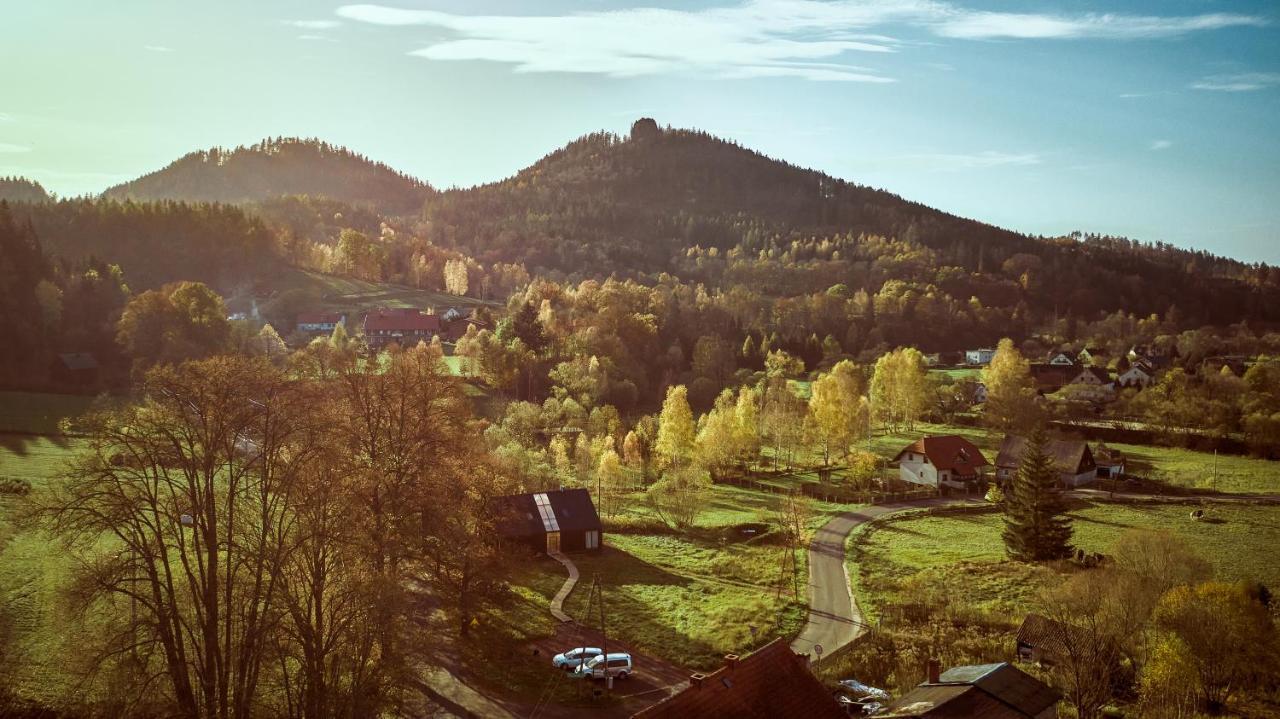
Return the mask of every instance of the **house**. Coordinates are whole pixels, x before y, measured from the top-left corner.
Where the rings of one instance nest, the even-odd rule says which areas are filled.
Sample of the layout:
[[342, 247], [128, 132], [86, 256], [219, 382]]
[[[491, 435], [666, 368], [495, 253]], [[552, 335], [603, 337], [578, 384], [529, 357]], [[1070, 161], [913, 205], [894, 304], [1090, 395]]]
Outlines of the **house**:
[[1094, 365], [1105, 366], [1109, 358], [1109, 353], [1105, 347], [1092, 346], [1083, 348], [1077, 355], [1078, 363], [1084, 365]]
[[1056, 392], [1068, 384], [1078, 371], [1074, 365], [1057, 365], [1041, 363], [1029, 364], [1029, 371], [1038, 393], [1043, 394], [1050, 394]]
[[412, 308], [398, 308], [392, 309], [381, 308], [370, 311], [364, 318], [363, 329], [367, 344], [373, 349], [379, 349], [393, 342], [405, 347], [411, 347], [421, 342], [429, 342], [442, 328], [441, 317]]
[[841, 719], [847, 716], [829, 691], [809, 670], [807, 658], [792, 651], [785, 639], [777, 638], [744, 658], [731, 654], [725, 657], [723, 665], [708, 674], [696, 673], [691, 676], [687, 688], [633, 715], [631, 719], [683, 719], [694, 717], [701, 719]]
[[1083, 366], [1078, 373], [1074, 374], [1065, 387], [1074, 398], [1098, 402], [1102, 402], [1113, 398], [1115, 390], [1113, 381], [1107, 371], [1097, 366]]
[[933, 367], [937, 366], [941, 364], [941, 353], [930, 353], [922, 355], [926, 366]]
[[981, 469], [990, 465], [978, 448], [966, 439], [955, 435], [927, 437], [917, 440], [900, 451], [893, 461], [899, 462], [901, 480], [911, 483], [935, 487], [970, 488], [981, 478]]
[[99, 378], [100, 366], [94, 354], [83, 352], [79, 353], [66, 353], [58, 354], [52, 366], [52, 378], [59, 383], [68, 387], [83, 388], [91, 387], [97, 384]]
[[1064, 366], [1069, 367], [1075, 365], [1075, 360], [1065, 352], [1051, 353], [1048, 359], [1048, 364], [1054, 366]]
[[900, 719], [958, 719], [962, 718], [1003, 719], [1051, 719], [1056, 716], [1059, 694], [1046, 684], [1008, 663], [977, 665], [955, 667], [938, 676], [936, 664], [931, 663], [929, 679], [891, 704], [887, 712], [876, 716]]
[[307, 333], [332, 333], [337, 325], [345, 322], [345, 316], [339, 313], [315, 312], [298, 313], [295, 325], [296, 331]]
[[1118, 450], [1108, 447], [1100, 442], [1092, 451], [1097, 470], [1097, 477], [1102, 478], [1119, 478], [1125, 475], [1126, 471], [1124, 454]]
[[969, 365], [988, 365], [992, 360], [996, 351], [995, 349], [987, 348], [981, 348], [983, 349], [965, 350], [965, 363]]
[[[1074, 440], [1051, 439], [1046, 444], [1045, 451], [1053, 460], [1059, 474], [1059, 479], [1065, 487], [1074, 487], [1095, 480], [1097, 476], [1097, 468], [1090, 448], [1084, 441]], [[1026, 439], [1020, 436], [1009, 434], [1003, 439], [996, 461], [996, 478], [1004, 484], [1016, 475], [1026, 446]]]
[[1134, 361], [1130, 367], [1118, 376], [1116, 383], [1119, 387], [1126, 388], [1130, 387], [1145, 388], [1149, 386], [1154, 381], [1153, 370], [1150, 366], [1141, 361]]
[[1085, 647], [1085, 639], [1079, 636], [1079, 628], [1031, 612], [1024, 619], [1016, 635], [1016, 650], [1019, 661], [1047, 664], [1055, 664], [1062, 657], [1068, 655], [1072, 647]]
[[601, 522], [587, 489], [577, 488], [499, 497], [494, 500], [494, 514], [501, 541], [524, 545], [536, 552], [555, 553], [561, 551], [598, 550], [603, 536]]

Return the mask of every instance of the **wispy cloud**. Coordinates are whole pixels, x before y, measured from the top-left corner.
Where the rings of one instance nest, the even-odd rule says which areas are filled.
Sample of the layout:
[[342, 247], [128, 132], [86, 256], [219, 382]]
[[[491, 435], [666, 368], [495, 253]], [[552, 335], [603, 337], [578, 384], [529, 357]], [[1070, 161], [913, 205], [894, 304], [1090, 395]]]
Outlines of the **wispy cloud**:
[[340, 6], [335, 14], [342, 19], [383, 26], [425, 26], [445, 31], [449, 36], [410, 53], [416, 56], [439, 61], [483, 60], [513, 65], [517, 72], [564, 72], [632, 76], [694, 71], [724, 77], [798, 77], [821, 81], [892, 82], [883, 72], [852, 67], [843, 62], [849, 53], [867, 53], [871, 57], [896, 52], [907, 45], [892, 34], [906, 29], [942, 37], [974, 40], [1099, 38], [1117, 40], [1169, 37], [1230, 27], [1266, 25], [1265, 18], [1242, 14], [1222, 13], [1175, 17], [1104, 14], [1063, 15], [1002, 13], [970, 10], [942, 0], [746, 0], [737, 4], [696, 10], [641, 8], [553, 15], [469, 15], [368, 4]]
[[145, 45], [144, 49], [151, 52], [165, 53], [174, 52], [173, 48], [167, 46], [157, 45]]
[[313, 41], [336, 42], [334, 39], [318, 34], [301, 34], [297, 36], [297, 40], [308, 41]]
[[285, 20], [284, 23], [291, 26], [302, 29], [319, 30], [332, 29], [340, 26], [342, 22], [335, 20]]
[[1280, 86], [1280, 73], [1255, 73], [1246, 73], [1209, 76], [1193, 83], [1191, 87], [1199, 90], [1229, 92], [1242, 92], [1255, 91], [1277, 86]]
[[1008, 166], [1027, 166], [1040, 164], [1042, 160], [1038, 153], [1012, 153], [997, 151], [985, 151], [971, 154], [955, 153], [927, 153], [908, 155], [901, 159], [920, 164], [930, 169], [944, 171], [976, 170]]
[[0, 153], [11, 153], [15, 154], [24, 153], [28, 153], [32, 151], [32, 147], [17, 144], [0, 142]]
[[1159, 151], [1169, 149], [1173, 145], [1172, 141], [1164, 139], [1155, 139], [1149, 145], [1149, 149], [1153, 151]]

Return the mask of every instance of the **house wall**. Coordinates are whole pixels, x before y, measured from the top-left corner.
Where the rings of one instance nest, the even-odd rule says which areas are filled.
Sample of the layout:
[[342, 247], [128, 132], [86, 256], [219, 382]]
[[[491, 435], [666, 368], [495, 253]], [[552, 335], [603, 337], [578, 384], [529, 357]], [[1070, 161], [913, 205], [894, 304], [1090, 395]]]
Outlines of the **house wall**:
[[1097, 476], [1097, 469], [1093, 469], [1078, 474], [1064, 473], [1060, 474], [1060, 478], [1064, 485], [1071, 487], [1078, 486], [1082, 484], [1096, 480]]
[[923, 485], [936, 487], [938, 483], [937, 469], [934, 465], [924, 463], [922, 455], [910, 455], [909, 458], [904, 458], [900, 463], [900, 475], [903, 481]]

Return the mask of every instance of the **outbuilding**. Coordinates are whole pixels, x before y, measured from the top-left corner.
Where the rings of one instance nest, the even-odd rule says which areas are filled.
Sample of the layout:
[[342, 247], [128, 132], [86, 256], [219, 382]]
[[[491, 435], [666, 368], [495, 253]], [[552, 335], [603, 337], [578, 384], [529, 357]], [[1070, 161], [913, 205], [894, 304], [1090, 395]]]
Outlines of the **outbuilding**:
[[498, 497], [494, 502], [498, 534], [504, 542], [524, 545], [539, 553], [554, 553], [562, 551], [593, 550], [599, 549], [603, 535], [601, 521], [587, 489], [563, 489], [551, 491]]

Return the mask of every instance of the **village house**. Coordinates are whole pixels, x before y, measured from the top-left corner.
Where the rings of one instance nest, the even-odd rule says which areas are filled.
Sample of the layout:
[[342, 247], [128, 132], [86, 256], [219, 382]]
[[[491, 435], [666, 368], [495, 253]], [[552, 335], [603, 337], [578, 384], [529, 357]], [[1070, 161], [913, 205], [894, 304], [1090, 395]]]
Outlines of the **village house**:
[[1016, 653], [1019, 661], [1045, 664], [1054, 664], [1068, 652], [1073, 643], [1079, 643], [1072, 637], [1079, 630], [1071, 626], [1035, 613], [1029, 613], [1024, 619], [1016, 635]]
[[1117, 377], [1116, 384], [1122, 388], [1146, 388], [1154, 381], [1154, 377], [1149, 366], [1145, 366], [1142, 362], [1138, 361], [1131, 364], [1129, 368], [1123, 372]]
[[936, 662], [930, 661], [928, 680], [905, 694], [890, 705], [887, 712], [875, 716], [897, 719], [954, 719], [967, 718], [998, 719], [1052, 719], [1057, 716], [1058, 692], [1034, 677], [1007, 663], [954, 667], [939, 675]]
[[981, 478], [982, 469], [990, 465], [979, 449], [966, 439], [955, 435], [927, 437], [917, 440], [900, 451], [894, 460], [899, 463], [900, 474], [902, 481], [939, 488], [974, 489]]
[[984, 404], [988, 398], [988, 390], [985, 383], [980, 382], [975, 385], [973, 400], [975, 404]]
[[1064, 388], [1074, 398], [1097, 402], [1102, 402], [1112, 399], [1115, 393], [1114, 382], [1106, 370], [1096, 366], [1085, 366], [1069, 380]]
[[1109, 359], [1110, 355], [1106, 348], [1095, 346], [1083, 348], [1077, 355], [1078, 364], [1089, 365], [1105, 366]]
[[[1050, 439], [1046, 444], [1045, 451], [1052, 459], [1062, 485], [1069, 488], [1093, 481], [1097, 478], [1097, 468], [1090, 448], [1084, 441], [1076, 440]], [[996, 459], [996, 479], [1004, 485], [1016, 475], [1028, 440], [1023, 437], [1011, 434], [1004, 437]]]
[[363, 331], [367, 343], [371, 349], [379, 349], [393, 342], [403, 347], [412, 347], [421, 342], [429, 342], [442, 328], [441, 318], [434, 314], [426, 313], [414, 308], [381, 308], [370, 311], [364, 318]]
[[988, 365], [992, 360], [996, 351], [995, 349], [987, 348], [981, 348], [983, 349], [965, 350], [965, 363], [969, 365]]
[[1108, 478], [1113, 479], [1122, 477], [1126, 472], [1125, 457], [1123, 453], [1100, 443], [1092, 449], [1093, 456], [1097, 469], [1097, 477], [1102, 478]]
[[1065, 352], [1054, 352], [1056, 353], [1051, 353], [1048, 359], [1048, 364], [1055, 366], [1064, 366], [1069, 367], [1075, 365], [1075, 360]]
[[320, 333], [332, 333], [338, 324], [344, 324], [345, 316], [339, 313], [319, 312], [304, 312], [297, 315], [295, 328], [298, 332], [319, 334]]
[[577, 488], [507, 496], [495, 498], [493, 507], [499, 536], [504, 543], [523, 545], [535, 552], [553, 554], [561, 551], [598, 550], [603, 537], [601, 521], [587, 489]]
[[1031, 363], [1028, 367], [1032, 379], [1035, 385], [1037, 393], [1044, 395], [1053, 393], [1070, 383], [1071, 379], [1078, 374], [1078, 370], [1072, 365], [1057, 365], [1041, 363]]
[[785, 639], [778, 638], [745, 657], [727, 654], [721, 667], [707, 674], [691, 674], [687, 688], [633, 715], [631, 719], [683, 719], [694, 717], [701, 719], [839, 719], [847, 716], [831, 693], [809, 670], [807, 658], [792, 651]]

